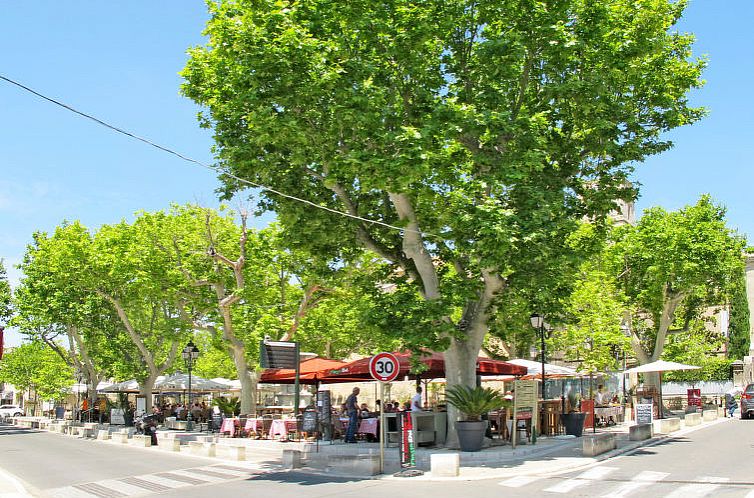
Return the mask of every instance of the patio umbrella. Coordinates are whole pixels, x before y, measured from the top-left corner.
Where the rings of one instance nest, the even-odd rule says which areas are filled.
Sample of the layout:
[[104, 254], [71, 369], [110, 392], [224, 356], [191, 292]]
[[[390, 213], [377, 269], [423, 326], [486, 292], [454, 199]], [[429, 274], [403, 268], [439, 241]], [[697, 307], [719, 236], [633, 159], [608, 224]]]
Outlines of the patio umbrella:
[[[394, 354], [399, 364], [399, 379], [405, 376], [418, 377], [424, 379], [445, 378], [445, 364], [443, 354], [436, 352], [428, 353], [420, 357], [420, 361], [427, 369], [419, 374], [410, 374], [411, 366], [411, 354], [406, 352], [395, 352]], [[366, 357], [346, 364], [334, 369], [328, 369], [319, 373], [319, 380], [324, 383], [349, 382], [356, 382], [373, 380], [369, 372], [369, 364], [371, 357]], [[526, 368], [503, 361], [480, 357], [477, 359], [476, 370], [478, 375], [514, 375], [518, 376], [526, 374]]]
[[[537, 379], [541, 378], [542, 370], [541, 362], [524, 359], [513, 359], [508, 361], [508, 363], [525, 367], [527, 370], [527, 374], [523, 379], [531, 378], [533, 379]], [[583, 375], [573, 368], [545, 363], [545, 376], [550, 378], [563, 377], [578, 377]]]
[[98, 385], [98, 392], [138, 392], [140, 387], [139, 383], [134, 379], [129, 380], [121, 382], [110, 385], [100, 389]]
[[[348, 363], [343, 361], [317, 357], [305, 360], [300, 362], [299, 373], [299, 382], [302, 384], [316, 384], [320, 382], [321, 372], [325, 370], [340, 368]], [[259, 383], [284, 384], [293, 384], [295, 380], [295, 369], [266, 369], [260, 377]]]
[[[155, 384], [155, 389], [163, 390], [187, 390], [189, 387], [189, 378], [188, 374], [180, 373], [176, 373], [158, 380]], [[197, 391], [226, 391], [229, 387], [228, 385], [192, 375], [191, 378], [191, 388]]]
[[662, 372], [666, 371], [683, 370], [690, 370], [699, 369], [702, 367], [663, 360], [657, 360], [659, 361], [652, 362], [629, 369], [624, 372], [625, 374], [640, 373], [659, 373], [660, 378], [659, 387], [659, 399], [660, 405], [658, 408], [659, 418], [663, 418], [662, 407]]

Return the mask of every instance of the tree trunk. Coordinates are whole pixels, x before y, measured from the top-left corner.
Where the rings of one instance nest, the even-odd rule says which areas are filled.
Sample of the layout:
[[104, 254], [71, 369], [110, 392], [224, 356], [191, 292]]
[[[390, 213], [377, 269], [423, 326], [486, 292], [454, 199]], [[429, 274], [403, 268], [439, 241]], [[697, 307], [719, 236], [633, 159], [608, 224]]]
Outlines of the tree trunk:
[[229, 348], [236, 370], [238, 378], [241, 384], [240, 401], [240, 410], [242, 414], [251, 414], [255, 415], [257, 410], [256, 403], [257, 377], [256, 372], [251, 372], [245, 357], [245, 347], [241, 341], [236, 340]]
[[152, 395], [158, 374], [156, 373], [150, 373], [140, 384], [140, 395], [145, 397], [145, 407], [146, 413], [150, 413], [152, 408]]

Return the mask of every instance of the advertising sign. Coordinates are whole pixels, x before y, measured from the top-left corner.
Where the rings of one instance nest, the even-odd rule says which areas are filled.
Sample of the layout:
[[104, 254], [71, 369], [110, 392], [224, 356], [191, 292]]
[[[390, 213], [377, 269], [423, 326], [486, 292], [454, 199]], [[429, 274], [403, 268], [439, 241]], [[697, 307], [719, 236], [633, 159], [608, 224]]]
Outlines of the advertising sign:
[[653, 419], [653, 402], [647, 403], [640, 403], [635, 406], [636, 423], [639, 425], [644, 424], [651, 424]]
[[687, 389], [687, 401], [689, 407], [695, 407], [700, 409], [702, 405], [701, 393], [700, 389]]
[[[516, 428], [519, 420], [531, 420], [532, 428], [532, 434], [536, 434], [537, 419], [534, 415], [537, 411], [538, 398], [537, 393], [537, 383], [533, 380], [516, 380], [514, 383], [514, 419], [512, 441], [514, 449], [516, 445], [517, 432]], [[536, 441], [533, 437], [532, 442]]]
[[397, 418], [399, 428], [399, 441], [400, 463], [402, 468], [408, 468], [415, 467], [416, 463], [414, 435], [413, 430], [411, 414], [410, 412], [399, 412]]

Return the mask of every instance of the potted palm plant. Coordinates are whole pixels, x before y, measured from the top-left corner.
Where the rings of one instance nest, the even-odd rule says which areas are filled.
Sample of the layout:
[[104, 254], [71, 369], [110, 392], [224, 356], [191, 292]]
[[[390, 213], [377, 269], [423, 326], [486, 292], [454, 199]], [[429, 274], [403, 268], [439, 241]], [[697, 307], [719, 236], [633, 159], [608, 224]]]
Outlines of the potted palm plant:
[[580, 438], [582, 435], [586, 413], [578, 411], [578, 401], [576, 393], [573, 391], [569, 391], [568, 396], [568, 406], [569, 404], [568, 412], [561, 414], [561, 419], [567, 435], [573, 435]]
[[463, 419], [454, 423], [458, 435], [460, 450], [465, 451], [478, 451], [482, 448], [487, 422], [482, 420], [481, 416], [492, 410], [498, 409], [509, 403], [500, 392], [489, 388], [477, 387], [473, 388], [466, 386], [459, 385], [449, 388], [446, 392], [446, 401], [461, 412]]

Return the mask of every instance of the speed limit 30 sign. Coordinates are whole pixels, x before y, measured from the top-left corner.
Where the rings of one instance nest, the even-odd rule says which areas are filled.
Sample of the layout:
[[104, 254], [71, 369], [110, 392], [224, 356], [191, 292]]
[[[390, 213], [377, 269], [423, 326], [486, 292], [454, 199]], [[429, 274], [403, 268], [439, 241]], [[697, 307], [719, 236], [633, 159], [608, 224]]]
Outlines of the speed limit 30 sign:
[[396, 379], [399, 373], [399, 363], [397, 358], [393, 354], [386, 352], [375, 354], [370, 360], [369, 365], [369, 371], [372, 377], [377, 380], [383, 382], [390, 382]]

